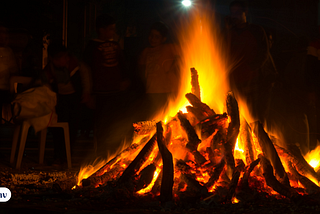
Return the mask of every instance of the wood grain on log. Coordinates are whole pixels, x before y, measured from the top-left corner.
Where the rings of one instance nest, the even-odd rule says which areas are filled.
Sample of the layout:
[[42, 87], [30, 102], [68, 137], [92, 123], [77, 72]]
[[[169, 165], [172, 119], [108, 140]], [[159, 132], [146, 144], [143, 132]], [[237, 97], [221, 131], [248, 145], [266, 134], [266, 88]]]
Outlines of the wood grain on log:
[[218, 114], [209, 117], [204, 120], [200, 121], [201, 137], [202, 141], [206, 139], [213, 134], [216, 130], [216, 129], [220, 129], [224, 127], [227, 127], [226, 124], [228, 117], [226, 113], [222, 114]]
[[173, 186], [174, 170], [173, 162], [173, 158], [171, 153], [167, 148], [164, 143], [164, 139], [163, 132], [162, 122], [158, 122], [156, 126], [157, 126], [157, 141], [158, 147], [162, 157], [163, 163], [163, 174], [161, 182], [160, 197], [160, 201], [164, 203], [172, 200], [173, 196], [172, 190]]
[[263, 171], [263, 175], [268, 186], [269, 186], [274, 190], [280, 194], [289, 198], [293, 195], [292, 194], [289, 188], [278, 181], [275, 177], [273, 173], [273, 168], [269, 160], [261, 154], [259, 154], [260, 163], [262, 167]]
[[313, 167], [311, 167], [302, 155], [299, 148], [297, 146], [293, 145], [287, 145], [288, 149], [286, 149], [277, 145], [275, 145], [276, 150], [278, 151], [279, 155], [283, 156], [285, 160], [288, 159], [295, 167], [298, 172], [302, 175], [306, 177], [308, 177], [310, 176], [319, 183], [320, 179], [320, 178], [319, 174], [316, 173]]
[[239, 133], [240, 124], [240, 120], [238, 104], [232, 92], [228, 92], [226, 102], [227, 113], [231, 120], [228, 127], [227, 136], [227, 140], [224, 144], [226, 165], [227, 165], [227, 176], [231, 179], [233, 175], [235, 167], [235, 163], [233, 153], [234, 155], [234, 149]]
[[118, 183], [122, 183], [127, 181], [131, 179], [139, 170], [140, 168], [143, 164], [148, 158], [151, 153], [152, 152], [155, 145], [156, 139], [156, 134], [153, 135], [153, 136], [148, 142], [142, 149], [136, 157], [125, 170], [120, 178], [119, 177]]
[[262, 124], [258, 121], [257, 122], [251, 123], [250, 126], [253, 131], [253, 132], [258, 139], [259, 144], [262, 150], [264, 157], [268, 158], [270, 161], [275, 171], [275, 174], [278, 180], [283, 184], [289, 187], [290, 187], [290, 185], [288, 177], [285, 171], [281, 161], [275, 148], [274, 145], [270, 139], [268, 135], [263, 128]]
[[196, 69], [194, 68], [190, 68], [191, 74], [191, 88], [192, 86], [191, 90], [194, 95], [200, 100], [201, 100], [200, 93], [200, 87], [198, 79], [198, 73]]
[[252, 131], [246, 120], [245, 120], [243, 116], [241, 119], [241, 123], [239, 135], [239, 141], [244, 143], [245, 154], [246, 160], [246, 164], [249, 165], [254, 161], [254, 155], [253, 144]]
[[312, 194], [319, 193], [320, 191], [320, 190], [319, 186], [318, 186], [309, 179], [306, 177], [302, 175], [296, 170], [291, 161], [287, 161], [289, 162], [287, 164], [290, 171], [299, 181], [306, 190], [306, 191], [308, 194]]
[[225, 164], [225, 160], [223, 159], [221, 159], [221, 162], [217, 165], [215, 167], [213, 171], [211, 171], [210, 179], [209, 180], [206, 184], [207, 189], [208, 188], [212, 187], [219, 178], [222, 171], [223, 171]]
[[213, 109], [212, 109], [206, 104], [202, 102], [201, 101], [199, 98], [192, 93], [189, 93], [185, 94], [185, 96], [188, 100], [191, 105], [200, 113], [204, 115], [202, 116], [208, 117], [212, 116], [216, 114]]

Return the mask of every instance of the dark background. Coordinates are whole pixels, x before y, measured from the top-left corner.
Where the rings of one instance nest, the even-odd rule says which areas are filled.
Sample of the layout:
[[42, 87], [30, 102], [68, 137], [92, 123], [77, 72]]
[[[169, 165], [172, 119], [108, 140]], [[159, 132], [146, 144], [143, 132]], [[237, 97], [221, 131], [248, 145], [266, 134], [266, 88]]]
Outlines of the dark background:
[[[67, 46], [72, 53], [81, 58], [86, 42], [96, 36], [94, 22], [96, 16], [102, 13], [109, 13], [117, 19], [117, 30], [118, 38], [130, 63], [134, 63], [138, 54], [147, 44], [148, 30], [152, 23], [159, 20], [164, 21], [173, 31], [175, 19], [187, 11], [182, 6], [180, 0], [30, 0], [26, 1], [18, 0], [0, 1], [0, 21], [6, 24], [10, 30], [11, 40], [10, 44], [20, 61], [22, 73], [29, 76], [36, 75], [42, 67], [42, 57], [43, 37], [48, 34], [50, 39], [63, 39], [63, 13], [64, 5], [67, 12], [66, 30], [67, 34]], [[280, 71], [284, 71], [292, 58], [298, 53], [305, 49], [307, 43], [318, 35], [318, 0], [248, 0], [249, 10], [248, 20], [253, 23], [259, 24], [265, 28], [267, 32], [273, 35], [274, 43], [272, 52], [278, 67]], [[229, 5], [230, 1], [217, 0], [212, 2], [217, 13], [223, 17], [229, 13]], [[198, 4], [202, 0], [197, 0]]]

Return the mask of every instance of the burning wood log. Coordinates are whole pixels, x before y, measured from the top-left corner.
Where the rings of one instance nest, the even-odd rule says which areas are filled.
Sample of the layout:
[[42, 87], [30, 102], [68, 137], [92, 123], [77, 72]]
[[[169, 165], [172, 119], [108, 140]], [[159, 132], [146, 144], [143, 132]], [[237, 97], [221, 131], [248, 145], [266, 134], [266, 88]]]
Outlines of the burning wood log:
[[224, 151], [227, 167], [227, 175], [230, 179], [232, 178], [235, 167], [235, 163], [233, 154], [234, 152], [234, 148], [239, 134], [240, 122], [239, 111], [238, 104], [232, 92], [228, 92], [226, 101], [227, 113], [229, 117], [230, 115], [231, 121], [228, 127], [227, 137], [227, 141], [223, 144], [224, 146], [225, 151]]
[[181, 126], [186, 133], [187, 133], [188, 139], [187, 148], [191, 150], [192, 151], [197, 150], [198, 145], [202, 142], [201, 141], [196, 133], [194, 129], [190, 123], [183, 114], [182, 112], [178, 112], [178, 114], [177, 114], [179, 121], [180, 119]]
[[192, 117], [192, 122], [193, 120], [195, 124], [199, 123], [200, 121], [205, 119], [207, 118], [206, 115], [205, 115], [197, 109], [191, 106], [186, 106], [187, 112], [193, 115], [194, 117], [193, 119]]
[[200, 95], [200, 88], [198, 78], [198, 73], [196, 69], [194, 68], [192, 68], [190, 69], [191, 73], [191, 84], [192, 88], [191, 89], [192, 93], [200, 100], [201, 100]]
[[224, 158], [227, 166], [227, 170], [226, 173], [229, 179], [232, 179], [232, 176], [235, 169], [235, 162], [233, 154], [233, 150], [232, 143], [228, 142], [227, 142], [223, 144], [224, 146]]
[[175, 168], [181, 172], [182, 173], [189, 174], [192, 169], [187, 163], [186, 165], [186, 162], [180, 159], [178, 160], [176, 160]]
[[220, 163], [217, 165], [216, 166], [212, 172], [211, 176], [210, 174], [210, 178], [209, 180], [206, 184], [207, 189], [208, 188], [212, 187], [219, 178], [222, 171], [223, 171], [225, 165], [225, 161], [223, 158]]
[[245, 171], [239, 183], [239, 187], [240, 191], [245, 191], [250, 190], [250, 189], [249, 185], [248, 180], [250, 176], [250, 174], [257, 165], [259, 164], [260, 160], [259, 158], [254, 161], [250, 163], [251, 164], [246, 166]]
[[228, 126], [231, 128], [236, 130], [235, 133], [231, 133], [234, 134], [236, 134], [236, 131], [239, 129], [240, 125], [240, 121], [239, 110], [238, 103], [234, 96], [232, 92], [228, 92], [226, 100], [226, 107], [228, 116], [231, 118], [231, 123], [230, 121], [231, 126]]
[[250, 124], [250, 125], [253, 131], [253, 132], [258, 139], [258, 141], [263, 153], [263, 155], [269, 159], [272, 165], [275, 170], [275, 173], [277, 178], [280, 182], [288, 187], [290, 187], [290, 185], [288, 177], [285, 171], [277, 152], [273, 144], [268, 135], [263, 128], [262, 124], [258, 121], [256, 122]]
[[252, 133], [251, 129], [246, 120], [245, 120], [243, 116], [241, 119], [241, 123], [239, 136], [239, 140], [242, 142], [244, 142], [245, 155], [246, 159], [246, 163], [247, 165], [251, 164], [254, 160], [253, 144]]
[[204, 120], [200, 121], [201, 131], [201, 139], [204, 140], [206, 139], [213, 134], [216, 130], [226, 126], [225, 124], [226, 124], [228, 117], [226, 113], [222, 114], [217, 114], [213, 116], [211, 116]]
[[215, 115], [215, 113], [213, 109], [212, 109], [206, 104], [202, 102], [201, 101], [197, 96], [192, 93], [187, 93], [185, 96], [188, 100], [190, 104], [194, 107], [195, 111], [199, 112], [196, 114], [200, 114], [204, 116], [205, 117], [209, 117]]
[[151, 182], [153, 178], [155, 170], [156, 170], [156, 166], [154, 164], [150, 164], [141, 171], [139, 175], [140, 178], [139, 179], [136, 186], [135, 191], [138, 191], [148, 186]]
[[299, 181], [306, 190], [307, 193], [310, 194], [318, 193], [320, 192], [320, 188], [314, 183], [311, 180], [304, 176], [299, 173], [294, 167], [291, 162], [289, 160], [287, 164], [290, 171]]
[[134, 123], [133, 122], [134, 131], [136, 134], [141, 135], [149, 134], [156, 130], [156, 123], [158, 123], [154, 120], [152, 121], [142, 121]]
[[275, 147], [281, 156], [285, 157], [285, 160], [289, 160], [295, 167], [298, 172], [302, 175], [307, 177], [310, 176], [319, 183], [320, 179], [320, 176], [315, 172], [314, 168], [312, 168], [304, 158], [301, 153], [298, 147], [294, 145], [288, 145], [288, 149], [283, 148], [277, 145], [275, 145]]
[[173, 162], [173, 158], [171, 153], [164, 144], [163, 130], [162, 123], [163, 122], [158, 122], [156, 126], [157, 126], [157, 141], [158, 147], [162, 157], [163, 163], [163, 167], [162, 171], [164, 176], [162, 176], [160, 194], [160, 201], [163, 202], [167, 202], [172, 200], [173, 196], [172, 192], [173, 184], [174, 173]]
[[152, 151], [155, 145], [156, 138], [156, 134], [153, 135], [153, 136], [148, 142], [142, 149], [137, 156], [130, 164], [125, 170], [120, 178], [119, 177], [118, 183], [123, 183], [129, 181], [136, 173], [140, 168], [143, 164], [148, 158]]
[[263, 175], [268, 186], [269, 186], [274, 190], [280, 194], [289, 198], [293, 195], [292, 194], [289, 188], [278, 181], [275, 177], [273, 173], [273, 168], [269, 160], [263, 156], [264, 155], [259, 154], [260, 163], [262, 167], [263, 171]]
[[223, 146], [225, 143], [226, 142], [227, 130], [223, 128], [220, 128], [215, 135], [214, 135], [212, 140], [210, 146], [213, 151], [216, 151], [217, 150], [221, 152], [223, 148]]
[[235, 170], [232, 176], [232, 178], [230, 182], [228, 190], [228, 194], [226, 196], [225, 200], [226, 202], [230, 202], [235, 193], [236, 187], [237, 187], [240, 175], [240, 170]]
[[208, 191], [206, 187], [201, 185], [196, 179], [187, 174], [181, 173], [181, 176], [180, 176], [183, 181], [187, 184], [188, 188], [189, 189], [193, 192], [200, 193], [200, 195], [205, 195], [209, 192]]
[[93, 186], [95, 187], [101, 184], [103, 184], [113, 179], [117, 179], [119, 174], [121, 171], [121, 166], [116, 165], [116, 166], [109, 170], [107, 171], [109, 172], [102, 174], [104, 175], [99, 176], [95, 176], [93, 175], [86, 179], [83, 179], [81, 182], [81, 183], [83, 187], [88, 186]]
[[202, 164], [206, 162], [207, 161], [197, 150], [198, 145], [202, 142], [201, 141], [198, 137], [194, 129], [190, 123], [185, 117], [182, 113], [183, 112], [178, 112], [178, 114], [177, 114], [179, 121], [180, 119], [181, 126], [185, 131], [187, 134], [188, 138], [188, 142], [186, 146], [187, 149], [193, 154], [195, 159], [198, 164]]
[[[102, 167], [94, 174], [91, 176], [100, 176], [104, 174], [107, 171], [115, 164], [119, 161], [121, 157], [125, 157], [127, 153], [134, 153], [139, 147], [139, 145], [135, 143], [132, 144], [116, 156], [108, 162]], [[143, 143], [143, 141], [147, 138], [145, 138], [141, 140], [142, 145]]]

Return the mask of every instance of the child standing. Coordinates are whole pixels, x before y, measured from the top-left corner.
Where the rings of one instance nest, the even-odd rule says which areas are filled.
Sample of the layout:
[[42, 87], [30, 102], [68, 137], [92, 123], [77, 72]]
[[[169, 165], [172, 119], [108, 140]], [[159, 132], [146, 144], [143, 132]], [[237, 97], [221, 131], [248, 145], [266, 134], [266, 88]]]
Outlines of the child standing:
[[91, 68], [93, 84], [93, 93], [95, 97], [95, 128], [94, 133], [97, 144], [97, 151], [99, 156], [106, 157], [108, 153], [116, 152], [115, 151], [119, 144], [118, 139], [110, 139], [113, 137], [117, 137], [113, 130], [116, 126], [114, 124], [119, 122], [123, 117], [124, 108], [126, 104], [125, 95], [125, 90], [129, 85], [129, 81], [125, 80], [125, 62], [123, 53], [118, 42], [112, 41], [115, 35], [116, 29], [115, 19], [107, 14], [104, 14], [97, 17], [96, 22], [96, 29], [98, 34], [98, 38], [88, 42], [84, 55], [84, 60], [89, 66]]

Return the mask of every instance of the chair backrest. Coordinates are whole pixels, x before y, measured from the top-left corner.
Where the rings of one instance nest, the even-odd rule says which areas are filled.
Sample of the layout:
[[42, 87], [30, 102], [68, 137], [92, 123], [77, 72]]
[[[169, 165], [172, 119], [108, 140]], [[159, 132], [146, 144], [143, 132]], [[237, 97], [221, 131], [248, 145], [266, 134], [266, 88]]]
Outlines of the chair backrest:
[[29, 85], [32, 81], [33, 79], [32, 77], [18, 76], [12, 76], [10, 79], [10, 93], [12, 93], [13, 94], [19, 92], [17, 91], [18, 85], [19, 84], [23, 84], [21, 85], [25, 86]]

